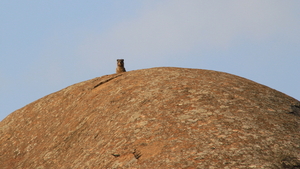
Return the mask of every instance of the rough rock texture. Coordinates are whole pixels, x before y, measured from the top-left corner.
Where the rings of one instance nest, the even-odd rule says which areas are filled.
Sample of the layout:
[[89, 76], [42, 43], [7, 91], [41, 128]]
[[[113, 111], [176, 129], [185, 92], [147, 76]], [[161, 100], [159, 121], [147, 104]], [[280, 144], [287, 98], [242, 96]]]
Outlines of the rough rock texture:
[[42, 98], [12, 113], [0, 123], [0, 169], [23, 168], [58, 168], [62, 169], [77, 168], [215, 168], [300, 168], [300, 102], [278, 91], [238, 76], [220, 72], [206, 70], [175, 68], [153, 68], [103, 76], [76, 84]]

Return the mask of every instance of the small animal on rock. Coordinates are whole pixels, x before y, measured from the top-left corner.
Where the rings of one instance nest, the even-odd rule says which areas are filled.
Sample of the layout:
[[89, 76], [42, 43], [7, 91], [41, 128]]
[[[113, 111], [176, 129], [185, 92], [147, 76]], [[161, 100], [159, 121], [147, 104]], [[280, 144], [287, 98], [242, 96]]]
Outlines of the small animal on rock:
[[117, 59], [117, 64], [116, 73], [119, 73], [126, 72], [124, 65], [124, 59]]

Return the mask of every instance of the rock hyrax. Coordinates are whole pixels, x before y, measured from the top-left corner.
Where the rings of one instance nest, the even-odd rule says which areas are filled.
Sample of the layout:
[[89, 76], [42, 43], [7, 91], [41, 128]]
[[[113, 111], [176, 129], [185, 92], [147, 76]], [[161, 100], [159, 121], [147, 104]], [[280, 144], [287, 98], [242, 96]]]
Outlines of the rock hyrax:
[[124, 65], [124, 59], [117, 59], [117, 64], [116, 73], [119, 73], [126, 72]]

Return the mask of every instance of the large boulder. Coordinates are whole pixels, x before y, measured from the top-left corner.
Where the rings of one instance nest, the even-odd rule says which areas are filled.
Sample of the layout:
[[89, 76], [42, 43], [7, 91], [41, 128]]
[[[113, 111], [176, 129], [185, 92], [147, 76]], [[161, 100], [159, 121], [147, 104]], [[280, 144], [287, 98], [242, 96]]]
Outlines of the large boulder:
[[214, 71], [197, 69], [169, 68], [164, 67], [139, 70], [104, 76], [76, 84], [42, 98], [12, 113], [0, 123], [0, 168], [4, 169], [19, 168], [58, 168], [62, 169], [77, 168], [214, 168], [295, 168], [300, 167], [300, 103], [295, 99], [268, 87], [235, 75]]

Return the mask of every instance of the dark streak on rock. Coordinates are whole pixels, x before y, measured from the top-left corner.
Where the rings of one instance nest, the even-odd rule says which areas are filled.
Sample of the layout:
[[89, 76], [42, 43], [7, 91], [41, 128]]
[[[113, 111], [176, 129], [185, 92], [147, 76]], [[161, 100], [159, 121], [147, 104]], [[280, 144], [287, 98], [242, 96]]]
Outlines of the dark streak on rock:
[[293, 157], [288, 157], [284, 158], [281, 162], [282, 164], [282, 168], [287, 169], [300, 169], [300, 162], [297, 158]]
[[120, 157], [120, 154], [110, 154], [113, 155], [115, 157]]
[[136, 159], [138, 159], [142, 156], [141, 152], [135, 149], [133, 153], [133, 154]]
[[293, 105], [291, 106], [292, 112], [289, 113], [292, 114], [296, 116], [300, 116], [300, 106], [298, 105]]
[[120, 75], [117, 75], [113, 77], [106, 80], [102, 81], [98, 84], [94, 86], [94, 89], [101, 85], [110, 81], [122, 75], [123, 74], [118, 74]]

